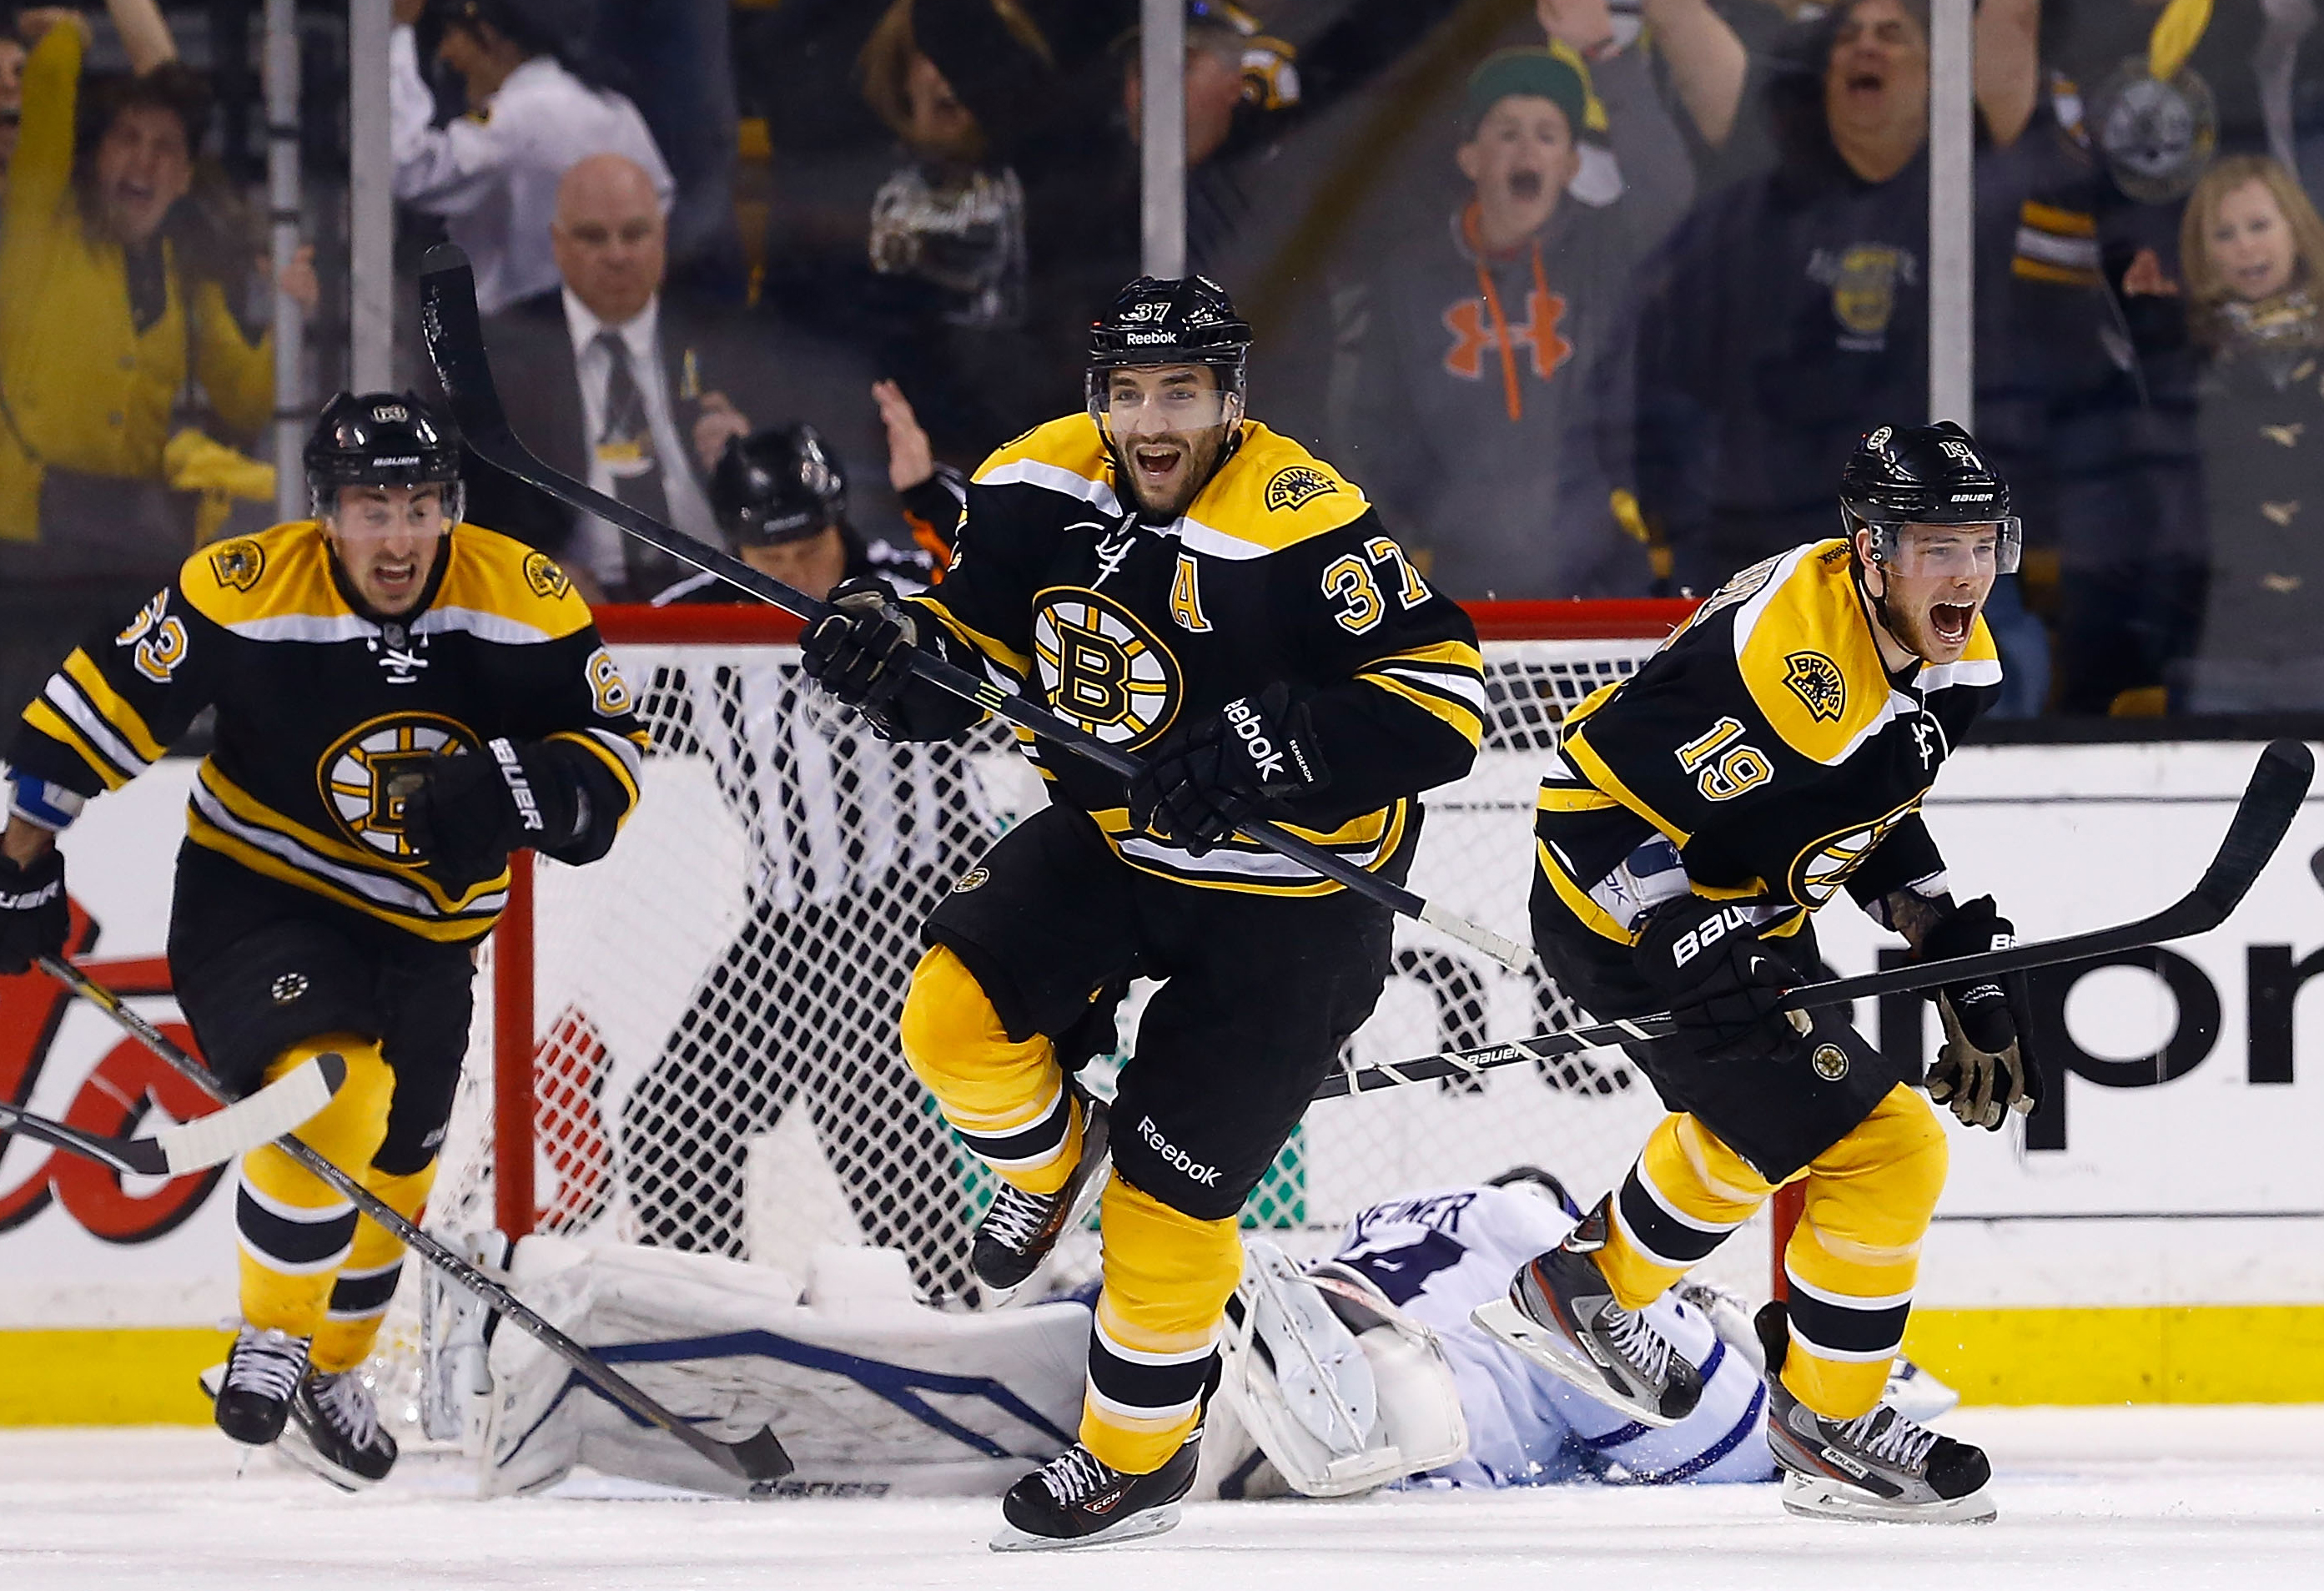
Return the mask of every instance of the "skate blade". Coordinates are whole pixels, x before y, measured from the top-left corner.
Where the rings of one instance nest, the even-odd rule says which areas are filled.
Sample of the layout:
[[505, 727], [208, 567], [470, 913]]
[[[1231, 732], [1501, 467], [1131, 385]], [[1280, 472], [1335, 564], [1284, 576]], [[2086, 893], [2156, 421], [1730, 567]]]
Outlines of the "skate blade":
[[272, 1445], [272, 1449], [284, 1462], [320, 1479], [344, 1493], [354, 1494], [369, 1489], [380, 1483], [333, 1463], [315, 1449], [299, 1431], [295, 1420], [286, 1426], [281, 1437]]
[[1031, 1534], [1005, 1522], [988, 1545], [993, 1552], [1056, 1551], [1120, 1544], [1164, 1533], [1179, 1524], [1182, 1508], [1175, 1503], [1142, 1512], [1096, 1532], [1072, 1538], [1055, 1538]]
[[1839, 1480], [1785, 1472], [1782, 1501], [1786, 1512], [1803, 1517], [1858, 1522], [1914, 1524], [1978, 1524], [1995, 1522], [1998, 1511], [1984, 1489], [1958, 1499], [1927, 1503], [1902, 1503], [1883, 1499]]
[[1665, 1429], [1681, 1422], [1624, 1397], [1609, 1383], [1598, 1364], [1560, 1334], [1530, 1319], [1505, 1295], [1476, 1307], [1470, 1315], [1473, 1323], [1517, 1352], [1585, 1393], [1641, 1424]]

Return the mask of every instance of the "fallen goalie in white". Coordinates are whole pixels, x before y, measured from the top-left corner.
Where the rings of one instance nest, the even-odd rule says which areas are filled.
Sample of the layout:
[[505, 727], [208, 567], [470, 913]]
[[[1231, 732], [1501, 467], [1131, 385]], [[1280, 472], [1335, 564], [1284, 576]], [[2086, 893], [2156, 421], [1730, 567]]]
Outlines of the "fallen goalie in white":
[[[1222, 1385], [1207, 1420], [1195, 1498], [1347, 1494], [1396, 1483], [1489, 1488], [1593, 1479], [1618, 1483], [1768, 1480], [1775, 1475], [1764, 1438], [1758, 1350], [1742, 1302], [1703, 1291], [1655, 1305], [1658, 1325], [1707, 1371], [1702, 1406], [1680, 1426], [1649, 1431], [1535, 1366], [1470, 1323], [1469, 1310], [1500, 1290], [1517, 1261], [1559, 1241], [1574, 1220], [1551, 1180], [1522, 1177], [1505, 1186], [1452, 1189], [1391, 1200], [1359, 1214], [1330, 1259], [1305, 1271], [1260, 1234], [1246, 1239], [1246, 1274], [1230, 1314]], [[780, 1489], [785, 1495], [993, 1495], [1068, 1446], [1079, 1420], [1091, 1309], [1070, 1297], [981, 1315], [937, 1311], [914, 1300], [902, 1255], [886, 1249], [819, 1249], [804, 1286], [781, 1272], [718, 1257], [534, 1236], [516, 1244], [509, 1279], [534, 1307], [666, 1404], [724, 1438], [770, 1424], [799, 1466]], [[741, 1483], [610, 1404], [528, 1335], [502, 1329], [486, 1345], [482, 1309], [455, 1291], [430, 1290], [424, 1358], [430, 1435], [462, 1438], [487, 1496], [538, 1493], [585, 1466], [598, 1474], [712, 1494], [741, 1495]], [[1951, 1393], [1903, 1363], [1890, 1392], [1924, 1417], [1950, 1405]], [[503, 1245], [488, 1236], [472, 1257], [496, 1263]]]

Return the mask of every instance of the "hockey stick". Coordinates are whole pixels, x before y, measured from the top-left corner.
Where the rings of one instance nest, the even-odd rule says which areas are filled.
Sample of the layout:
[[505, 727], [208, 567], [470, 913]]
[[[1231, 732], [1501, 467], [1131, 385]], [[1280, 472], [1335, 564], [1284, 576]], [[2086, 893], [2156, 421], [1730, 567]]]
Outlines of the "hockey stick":
[[[2275, 852], [2307, 794], [2315, 766], [2311, 752], [2300, 741], [2282, 738], [2264, 750], [2212, 862], [2190, 893], [2159, 912], [2124, 925], [1944, 960], [1906, 964], [1881, 971], [1802, 985], [1784, 994], [1781, 1008], [1796, 1011], [1848, 1004], [1861, 998], [1922, 991], [1954, 983], [1977, 981], [2144, 948], [2209, 931], [2226, 921]], [[1321, 1100], [1404, 1083], [1462, 1076], [1528, 1060], [1545, 1062], [1591, 1048], [1661, 1041], [1676, 1031], [1673, 1016], [1665, 1013], [1562, 1030], [1518, 1040], [1335, 1073], [1313, 1096]]]
[[[296, 1162], [357, 1206], [367, 1216], [493, 1310], [508, 1318], [561, 1357], [606, 1397], [641, 1421], [670, 1434], [723, 1470], [750, 1483], [752, 1497], [771, 1496], [774, 1485], [796, 1466], [769, 1427], [738, 1442], [723, 1442], [699, 1430], [613, 1370], [604, 1361], [522, 1303], [515, 1295], [364, 1188], [356, 1179], [294, 1137], [284, 1136], [278, 1143]], [[169, 1066], [221, 1103], [225, 1097], [209, 1072], [109, 990], [60, 957], [42, 956], [36, 962], [44, 972], [99, 1008]]]
[[346, 1078], [346, 1061], [334, 1052], [311, 1059], [244, 1099], [214, 1113], [164, 1128], [152, 1137], [122, 1138], [94, 1134], [0, 1101], [0, 1131], [11, 1132], [101, 1163], [124, 1175], [175, 1177], [216, 1167], [303, 1124], [329, 1103]]
[[[810, 624], [837, 610], [713, 547], [669, 528], [642, 513], [544, 465], [515, 437], [501, 403], [483, 338], [469, 263], [456, 245], [432, 247], [425, 259], [421, 282], [421, 328], [429, 351], [466, 444], [488, 463], [558, 501], [610, 523], [621, 531]], [[1254, 820], [1240, 827], [1243, 836], [1354, 892], [1458, 939], [1513, 970], [1523, 970], [1531, 958], [1528, 948], [1435, 905], [1270, 821]], [[1140, 761], [1072, 725], [1023, 696], [1012, 695], [924, 650], [912, 652], [911, 672], [936, 687], [1081, 755], [1128, 781], [1144, 772]]]

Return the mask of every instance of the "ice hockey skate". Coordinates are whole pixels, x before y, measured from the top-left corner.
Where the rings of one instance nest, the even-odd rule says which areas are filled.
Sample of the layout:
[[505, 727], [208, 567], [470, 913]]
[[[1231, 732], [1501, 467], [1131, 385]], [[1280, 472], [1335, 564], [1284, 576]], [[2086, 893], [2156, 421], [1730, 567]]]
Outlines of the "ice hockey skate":
[[990, 1542], [994, 1551], [1043, 1550], [1113, 1544], [1156, 1535], [1175, 1528], [1182, 1517], [1178, 1503], [1193, 1485], [1199, 1457], [1200, 1434], [1198, 1429], [1160, 1469], [1143, 1475], [1129, 1475], [1106, 1466], [1079, 1443], [1018, 1482], [1003, 1498], [1004, 1526]]
[[1702, 1393], [1699, 1368], [1674, 1352], [1670, 1342], [1640, 1313], [1619, 1306], [1591, 1254], [1605, 1242], [1609, 1206], [1602, 1200], [1564, 1244], [1537, 1256], [1517, 1273], [1507, 1297], [1480, 1306], [1471, 1316], [1476, 1324], [1545, 1368], [1649, 1426], [1666, 1429], [1692, 1413]]
[[999, 1183], [993, 1202], [976, 1228], [970, 1265], [977, 1279], [992, 1292], [1005, 1297], [1029, 1279], [1046, 1260], [1064, 1233], [1085, 1216], [1103, 1187], [1110, 1161], [1107, 1111], [1102, 1104], [1084, 1098], [1084, 1122], [1080, 1161], [1064, 1186], [1050, 1195], [1029, 1194], [1004, 1181]]
[[1985, 1490], [1991, 1466], [1983, 1450], [1930, 1430], [1886, 1402], [1849, 1421], [1824, 1419], [1803, 1404], [1784, 1386], [1780, 1374], [1788, 1341], [1787, 1318], [1782, 1303], [1770, 1303], [1760, 1311], [1757, 1324], [1767, 1357], [1767, 1440], [1784, 1477], [1783, 1503], [1787, 1511], [1802, 1516], [1908, 1523], [1980, 1523], [1993, 1522], [1997, 1511]]
[[381, 1426], [374, 1396], [356, 1371], [339, 1374], [309, 1374], [300, 1383], [291, 1402], [291, 1419], [276, 1446], [282, 1456], [344, 1491], [355, 1492], [383, 1480], [398, 1459], [398, 1444]]
[[263, 1330], [245, 1324], [240, 1330], [225, 1366], [204, 1374], [203, 1386], [215, 1394], [214, 1415], [217, 1428], [232, 1439], [245, 1446], [261, 1447], [273, 1444], [283, 1431], [290, 1414], [293, 1398], [307, 1368], [310, 1340], [271, 1328]]

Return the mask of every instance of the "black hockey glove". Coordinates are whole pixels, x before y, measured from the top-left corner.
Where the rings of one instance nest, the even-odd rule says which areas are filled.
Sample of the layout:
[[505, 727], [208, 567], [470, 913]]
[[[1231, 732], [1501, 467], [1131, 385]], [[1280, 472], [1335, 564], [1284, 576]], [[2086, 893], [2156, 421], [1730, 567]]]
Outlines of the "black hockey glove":
[[1632, 952], [1635, 968], [1666, 1004], [1681, 1032], [1691, 1040], [1696, 1054], [1709, 1060], [1766, 1060], [1780, 1056], [1810, 1029], [1806, 1013], [1781, 1011], [1780, 996], [1796, 978], [1787, 960], [1764, 945], [1740, 908], [1725, 906], [1692, 893], [1655, 909]]
[[69, 921], [61, 852], [52, 848], [26, 865], [0, 856], [0, 976], [26, 973], [35, 957], [61, 956], [69, 936]]
[[1191, 856], [1201, 856], [1252, 819], [1270, 814], [1277, 804], [1320, 791], [1331, 779], [1317, 745], [1306, 705], [1291, 701], [1287, 686], [1277, 680], [1255, 695], [1232, 701], [1216, 715], [1167, 732], [1150, 750], [1144, 772], [1129, 787], [1129, 812], [1133, 827], [1183, 845]]
[[489, 742], [482, 754], [439, 754], [392, 782], [390, 793], [401, 799], [401, 819], [405, 840], [418, 859], [465, 882], [496, 874], [510, 852], [521, 848], [551, 851], [578, 837], [587, 819], [586, 797], [541, 742], [517, 745], [503, 737]]
[[[2007, 979], [1942, 985], [1936, 994], [1945, 1041], [1924, 1081], [1932, 1100], [1947, 1105], [1965, 1124], [1997, 1131], [2012, 1113], [2028, 1115], [2040, 1105], [2042, 1079], [2023, 1040], [2022, 1000], [2013, 1001]], [[2015, 942], [2013, 924], [1998, 915], [1994, 900], [1989, 895], [1966, 902], [1923, 936], [1918, 959], [1935, 962], [2006, 948]]]
[[839, 611], [825, 616], [806, 630], [802, 639], [802, 671], [842, 703], [865, 709], [876, 723], [911, 678], [910, 661], [918, 642], [918, 627], [889, 582], [877, 577], [857, 577], [842, 582], [831, 593], [830, 601]]

